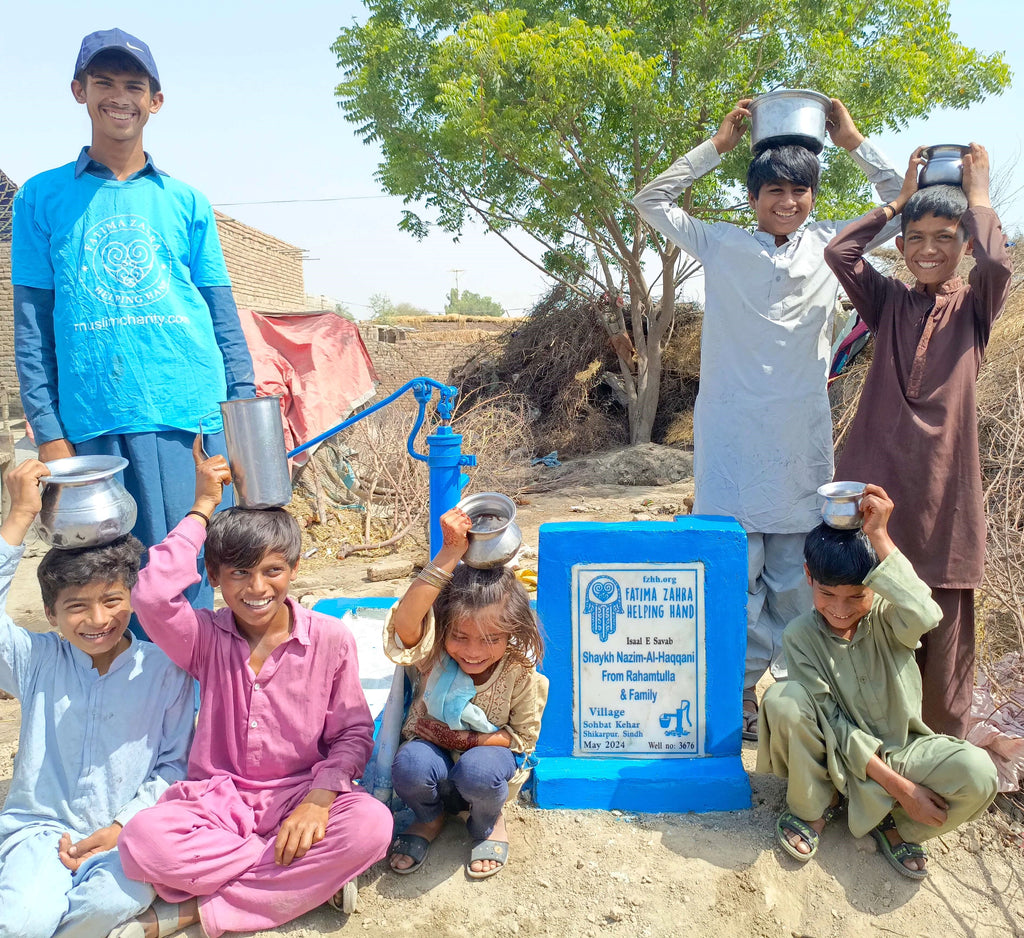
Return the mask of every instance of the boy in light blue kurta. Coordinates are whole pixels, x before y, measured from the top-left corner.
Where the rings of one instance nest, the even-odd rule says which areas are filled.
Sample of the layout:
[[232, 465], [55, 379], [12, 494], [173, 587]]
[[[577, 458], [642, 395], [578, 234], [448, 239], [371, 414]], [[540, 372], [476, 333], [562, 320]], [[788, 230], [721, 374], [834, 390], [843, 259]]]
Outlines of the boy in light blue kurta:
[[131, 612], [130, 591], [137, 578], [142, 545], [130, 535], [101, 547], [49, 552], [38, 567], [46, 618], [60, 633], [34, 634], [15, 625], [4, 610], [11, 582], [23, 552], [22, 540], [40, 508], [39, 480], [50, 472], [43, 463], [28, 459], [4, 480], [12, 496], [13, 509], [0, 527], [0, 687], [19, 697], [22, 707], [19, 743], [10, 790], [0, 818], [0, 938], [104, 938], [112, 928], [148, 907], [155, 895], [151, 886], [129, 880], [123, 872], [116, 845], [121, 828], [141, 808], [152, 806], [169, 784], [184, 778], [193, 722], [193, 682], [154, 645], [134, 639], [126, 630]]

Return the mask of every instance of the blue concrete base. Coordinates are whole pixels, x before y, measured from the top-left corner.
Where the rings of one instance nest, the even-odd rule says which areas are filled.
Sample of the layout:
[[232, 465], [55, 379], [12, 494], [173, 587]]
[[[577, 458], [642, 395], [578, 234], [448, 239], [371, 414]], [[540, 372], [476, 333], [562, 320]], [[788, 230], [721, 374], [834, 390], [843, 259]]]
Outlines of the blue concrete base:
[[751, 788], [739, 756], [694, 759], [690, 758], [652, 760], [600, 759], [544, 756], [534, 770], [534, 801], [541, 808], [597, 809], [649, 813], [699, 812], [748, 809], [751, 805]]

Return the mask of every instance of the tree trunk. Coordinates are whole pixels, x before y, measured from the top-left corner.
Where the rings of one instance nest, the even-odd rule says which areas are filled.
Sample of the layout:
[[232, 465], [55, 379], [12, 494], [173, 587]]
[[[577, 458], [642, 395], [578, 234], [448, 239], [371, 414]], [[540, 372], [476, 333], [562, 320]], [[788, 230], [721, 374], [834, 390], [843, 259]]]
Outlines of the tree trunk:
[[[675, 307], [674, 273], [678, 251], [662, 257], [663, 296], [657, 306], [651, 308], [647, 326], [645, 340], [635, 339], [637, 354], [635, 387], [636, 395], [628, 409], [630, 444], [650, 443], [659, 402], [664, 338], [674, 317]], [[636, 279], [629, 270], [629, 278], [634, 334], [643, 333], [642, 311], [649, 301], [642, 273]]]

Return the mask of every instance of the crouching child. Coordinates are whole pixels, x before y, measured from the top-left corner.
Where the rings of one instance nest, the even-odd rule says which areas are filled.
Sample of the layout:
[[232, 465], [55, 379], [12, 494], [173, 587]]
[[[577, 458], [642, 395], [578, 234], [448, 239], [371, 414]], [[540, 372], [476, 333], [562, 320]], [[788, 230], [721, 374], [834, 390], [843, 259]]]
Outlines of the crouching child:
[[894, 505], [882, 487], [868, 484], [862, 502], [863, 530], [839, 531], [822, 524], [808, 534], [805, 547], [806, 571], [812, 589], [814, 610], [794, 620], [784, 632], [783, 643], [789, 666], [789, 680], [769, 687], [760, 712], [757, 770], [788, 778], [787, 809], [776, 822], [780, 846], [800, 862], [815, 856], [823, 827], [847, 801], [850, 832], [857, 838], [871, 832], [885, 858], [902, 876], [922, 880], [927, 874], [927, 854], [919, 842], [942, 834], [980, 815], [996, 796], [996, 769], [986, 753], [965, 741], [933, 733], [921, 719], [921, 678], [913, 654], [922, 636], [940, 623], [941, 611], [926, 586], [890, 538], [886, 525]]
[[[140, 920], [148, 937], [168, 934], [198, 921], [209, 938], [229, 932], [250, 932], [274, 928], [335, 897], [336, 892], [385, 855], [392, 829], [390, 810], [354, 783], [361, 776], [372, 747], [372, 719], [361, 688], [354, 635], [340, 620], [305, 609], [287, 595], [298, 564], [301, 539], [297, 522], [283, 509], [254, 510], [233, 508], [212, 515], [231, 476], [222, 456], [203, 460], [196, 440], [196, 494], [193, 509], [151, 552], [133, 595], [139, 619], [148, 634], [200, 683], [201, 702], [187, 780], [171, 787], [154, 807], [139, 814], [122, 834], [123, 863], [130, 877], [152, 882], [162, 900]], [[220, 588], [226, 609], [192, 609], [184, 592], [199, 579], [196, 562], [204, 546], [209, 581]]]
[[137, 640], [126, 630], [131, 616], [130, 592], [138, 576], [142, 544], [129, 534], [103, 546], [48, 551], [38, 568], [44, 611], [55, 632], [37, 633], [18, 627], [2, 609], [24, 549], [22, 541], [41, 507], [39, 482], [50, 470], [34, 458], [13, 469], [5, 479], [13, 508], [0, 528], [0, 687], [21, 701], [21, 727], [11, 786], [0, 819], [0, 935], [4, 938], [49, 938], [53, 935], [100, 938], [147, 907], [155, 897], [152, 886], [126, 877], [117, 846], [123, 826], [139, 811], [154, 804], [168, 786], [184, 777], [194, 715], [192, 681], [155, 645]]

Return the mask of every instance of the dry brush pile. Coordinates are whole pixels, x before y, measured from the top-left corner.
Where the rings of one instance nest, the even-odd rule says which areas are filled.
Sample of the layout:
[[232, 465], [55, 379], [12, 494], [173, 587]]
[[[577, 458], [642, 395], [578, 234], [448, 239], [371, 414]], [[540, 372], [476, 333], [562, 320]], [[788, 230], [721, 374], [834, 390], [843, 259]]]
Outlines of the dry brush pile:
[[[583, 455], [628, 444], [628, 421], [617, 391], [618, 360], [602, 320], [604, 313], [600, 298], [583, 299], [560, 285], [553, 288], [515, 329], [491, 338], [463, 367], [454, 372], [451, 379], [466, 400], [506, 393], [527, 400], [533, 420], [533, 432], [538, 452], [546, 453], [556, 449], [563, 458]], [[692, 445], [692, 410], [698, 383], [701, 312], [697, 306], [680, 306], [664, 352], [659, 410], [654, 429], [654, 440], [673, 445]], [[629, 310], [624, 311], [629, 330]]]

